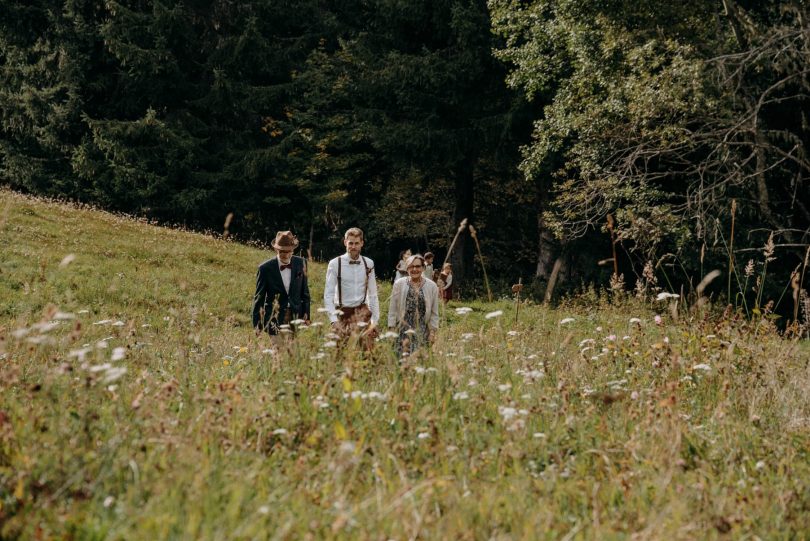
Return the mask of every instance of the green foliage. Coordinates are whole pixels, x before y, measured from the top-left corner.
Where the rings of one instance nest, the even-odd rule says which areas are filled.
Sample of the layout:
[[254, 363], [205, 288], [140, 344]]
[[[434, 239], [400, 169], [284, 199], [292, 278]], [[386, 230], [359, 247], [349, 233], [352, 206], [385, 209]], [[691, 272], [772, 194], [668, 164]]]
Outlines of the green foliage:
[[807, 65], [807, 50], [798, 44], [807, 37], [807, 7], [800, 1], [743, 5], [696, 0], [687, 2], [605, 1], [520, 2], [491, 0], [493, 27], [507, 42], [495, 55], [512, 65], [508, 83], [547, 105], [536, 121], [533, 142], [524, 148], [523, 171], [527, 178], [551, 177], [554, 181], [554, 201], [545, 216], [559, 237], [570, 241], [604, 226], [607, 215], [615, 216], [619, 242], [645, 260], [672, 251], [691, 261], [703, 261], [705, 252], [717, 262], [728, 256], [717, 239], [729, 230], [731, 199], [738, 198], [737, 236], [764, 242], [762, 228], [776, 231], [790, 248], [810, 222], [808, 191], [798, 192], [810, 170], [804, 157], [809, 139], [803, 112], [793, 119], [788, 111], [805, 111], [808, 80], [801, 66]]

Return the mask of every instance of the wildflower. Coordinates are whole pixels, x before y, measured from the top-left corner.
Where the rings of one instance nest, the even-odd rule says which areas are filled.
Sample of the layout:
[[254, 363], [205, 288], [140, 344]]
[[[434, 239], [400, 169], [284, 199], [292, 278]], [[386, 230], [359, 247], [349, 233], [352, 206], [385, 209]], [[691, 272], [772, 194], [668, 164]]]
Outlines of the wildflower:
[[356, 446], [355, 442], [349, 441], [343, 441], [339, 448], [339, 452], [347, 454], [354, 453]]
[[632, 317], [634, 318], [630, 318], [629, 323], [632, 324], [636, 324], [640, 325], [641, 323], [641, 319], [636, 317]]
[[430, 434], [426, 432], [422, 432], [418, 434], [417, 438], [421, 440], [428, 439], [430, 436]]
[[463, 400], [467, 400], [469, 397], [468, 393], [464, 391], [460, 391], [462, 392], [458, 392], [453, 395], [453, 400], [459, 400], [457, 401]]
[[123, 321], [119, 320], [112, 323], [112, 326], [119, 327], [121, 327], [125, 325], [125, 324]]
[[111, 360], [114, 361], [118, 361], [124, 359], [126, 351], [126, 348], [122, 347], [115, 347], [112, 353]]
[[263, 349], [262, 352], [264, 354], [272, 354], [276, 351], [270, 348], [265, 348], [267, 349]]
[[461, 338], [465, 341], [471, 340], [475, 336], [474, 333], [463, 333], [461, 336]]
[[763, 249], [763, 253], [766, 262], [770, 262], [776, 259], [772, 257], [775, 250], [775, 246], [773, 238], [775, 233], [771, 232], [767, 241]]
[[93, 325], [105, 325], [113, 322], [109, 319], [104, 319], [93, 323]]
[[607, 342], [608, 341], [616, 341], [617, 337], [615, 334], [612, 334], [606, 337]]
[[282, 428], [277, 428], [279, 429], [275, 429], [272, 434], [275, 435], [285, 435], [289, 432], [286, 429]]
[[108, 496], [104, 499], [103, 504], [104, 508], [108, 508], [114, 503], [115, 499], [113, 496]]
[[632, 391], [631, 395], [630, 396], [631, 400], [636, 401], [634, 400], [638, 400], [639, 396], [639, 393], [636, 391]]
[[490, 312], [485, 315], [486, 320], [487, 319], [491, 319], [499, 317], [504, 314], [502, 310], [495, 310], [497, 311]]
[[498, 406], [498, 413], [502, 416], [504, 421], [508, 421], [515, 417], [518, 413], [516, 408], [503, 406]]
[[78, 357], [79, 361], [83, 361], [87, 353], [91, 352], [93, 350], [90, 348], [84, 348], [76, 350], [71, 350], [68, 355], [68, 357]]
[[547, 436], [543, 433], [541, 432], [537, 432], [533, 434], [533, 438], [538, 439], [545, 439], [546, 437]]
[[471, 387], [473, 387], [477, 385], [479, 383], [474, 379], [470, 379], [468, 382], [468, 386]]
[[270, 511], [270, 507], [265, 505], [258, 508], [257, 512], [263, 515], [267, 515]]
[[661, 316], [656, 314], [654, 317], [655, 324], [660, 326], [661, 325], [663, 324], [663, 320]]
[[507, 335], [510, 336], [515, 337], [513, 336], [518, 336], [519, 333], [517, 331], [511, 330], [507, 332]]
[[111, 383], [119, 379], [127, 372], [127, 367], [114, 367], [107, 370], [103, 379], [103, 383]]
[[330, 310], [324, 307], [319, 307], [318, 309], [317, 307], [317, 312], [322, 313], [328, 313], [329, 311]]
[[525, 421], [522, 419], [516, 419], [516, 420], [507, 426], [507, 431], [513, 432], [521, 430], [526, 427], [525, 426]]
[[702, 363], [693, 366], [692, 369], [693, 371], [698, 370], [707, 371], [705, 372], [711, 371], [711, 367], [708, 364]]
[[301, 319], [295, 319], [290, 322], [291, 325], [296, 326], [301, 325], [305, 323], [305, 320]]
[[746, 265], [744, 269], [744, 274], [746, 278], [750, 278], [754, 273], [754, 260], [750, 259]]
[[391, 331], [387, 331], [380, 337], [384, 339], [393, 338], [397, 338], [398, 336], [399, 335], [395, 332]]
[[499, 384], [497, 388], [498, 388], [499, 391], [504, 392], [509, 391], [512, 387], [513, 386], [509, 383], [505, 383], [507, 384]]
[[760, 460], [755, 464], [755, 468], [757, 471], [761, 471], [762, 470], [766, 467], [766, 463], [764, 461]]
[[90, 373], [91, 372], [96, 372], [105, 371], [113, 367], [112, 366], [112, 365], [108, 363], [104, 363], [99, 365], [94, 365], [89, 368]]
[[469, 307], [459, 307], [455, 309], [457, 315], [465, 315], [473, 311], [473, 309]]
[[59, 267], [64, 267], [68, 265], [75, 260], [76, 257], [75, 254], [70, 253], [72, 254], [67, 254], [61, 261], [59, 265]]
[[559, 325], [565, 325], [571, 323], [575, 321], [575, 318], [571, 317], [570, 317], [560, 320]]
[[328, 341], [323, 344], [323, 347], [333, 348], [337, 346], [337, 343], [334, 341]]
[[662, 292], [657, 295], [656, 299], [657, 301], [661, 301], [669, 299], [675, 299], [679, 298], [679, 294], [670, 293], [666, 292]]

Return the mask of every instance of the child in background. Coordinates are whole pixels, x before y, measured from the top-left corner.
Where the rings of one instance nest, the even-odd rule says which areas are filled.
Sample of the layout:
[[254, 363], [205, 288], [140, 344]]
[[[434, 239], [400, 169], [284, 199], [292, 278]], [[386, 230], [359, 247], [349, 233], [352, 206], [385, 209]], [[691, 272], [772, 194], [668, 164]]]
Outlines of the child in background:
[[452, 265], [449, 263], [445, 263], [442, 268], [442, 271], [439, 277], [440, 295], [444, 302], [451, 300], [453, 296], [453, 282]]
[[400, 252], [400, 259], [397, 264], [395, 269], [394, 282], [398, 279], [408, 276], [406, 264], [406, 261], [412, 254], [410, 249], [408, 249]]
[[424, 255], [424, 261], [423, 278], [433, 281], [434, 275], [433, 277], [434, 271], [433, 266], [434, 254], [431, 252], [426, 252]]

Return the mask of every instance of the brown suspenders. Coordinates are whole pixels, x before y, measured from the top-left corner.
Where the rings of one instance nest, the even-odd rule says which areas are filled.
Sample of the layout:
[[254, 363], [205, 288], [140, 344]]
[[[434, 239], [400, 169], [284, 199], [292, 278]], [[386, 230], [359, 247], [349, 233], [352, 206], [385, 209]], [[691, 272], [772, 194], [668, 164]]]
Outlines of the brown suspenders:
[[[342, 295], [342, 255], [338, 259], [338, 273], [337, 277], [338, 297], [339, 295], [338, 304], [338, 308], [343, 308]], [[370, 272], [365, 258], [361, 254], [360, 258], [363, 264], [365, 271], [365, 281], [364, 296], [361, 305], [366, 304], [366, 300], [368, 288], [369, 276]]]

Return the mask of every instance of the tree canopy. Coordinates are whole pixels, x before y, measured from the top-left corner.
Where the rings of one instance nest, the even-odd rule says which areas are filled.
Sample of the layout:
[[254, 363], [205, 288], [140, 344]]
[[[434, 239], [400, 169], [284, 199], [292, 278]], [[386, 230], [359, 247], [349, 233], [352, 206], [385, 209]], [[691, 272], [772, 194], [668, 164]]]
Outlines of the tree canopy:
[[170, 223], [217, 231], [232, 213], [231, 233], [243, 239], [268, 240], [280, 229], [293, 229], [316, 256], [331, 256], [344, 229], [356, 225], [368, 231], [367, 248], [392, 269], [399, 249], [434, 250], [442, 260], [462, 218], [472, 223], [483, 246], [479, 256], [467, 231], [459, 237], [453, 257], [461, 283], [474, 284], [482, 263], [505, 284], [534, 276], [540, 291], [559, 277], [571, 286], [592, 281], [606, 282], [611, 269], [595, 264], [609, 258], [629, 279], [649, 261], [678, 260], [685, 271], [678, 280], [690, 283], [704, 270], [729, 258], [742, 264], [772, 236], [786, 270], [802, 259], [810, 238], [809, 162], [807, 157], [810, 32], [805, 1], [686, 0], [446, 0], [406, 2], [343, 0], [339, 2], [122, 0], [39, 0], [3, 3], [0, 13], [0, 183], [32, 193], [69, 198]]

